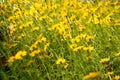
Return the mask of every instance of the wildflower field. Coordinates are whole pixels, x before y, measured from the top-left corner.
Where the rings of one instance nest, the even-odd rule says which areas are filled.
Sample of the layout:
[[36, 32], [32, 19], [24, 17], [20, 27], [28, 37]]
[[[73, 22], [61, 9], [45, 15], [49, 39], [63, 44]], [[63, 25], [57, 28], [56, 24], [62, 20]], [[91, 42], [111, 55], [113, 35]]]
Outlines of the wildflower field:
[[71, 0], [0, 0], [0, 80], [120, 80], [120, 2], [117, 0], [93, 0], [89, 1]]

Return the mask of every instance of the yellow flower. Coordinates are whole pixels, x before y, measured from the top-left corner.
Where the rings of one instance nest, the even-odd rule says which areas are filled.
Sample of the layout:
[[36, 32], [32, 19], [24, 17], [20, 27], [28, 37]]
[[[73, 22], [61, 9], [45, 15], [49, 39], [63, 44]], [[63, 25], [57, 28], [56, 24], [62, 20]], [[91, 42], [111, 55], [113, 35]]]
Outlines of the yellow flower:
[[14, 56], [11, 56], [8, 61], [9, 62], [14, 62], [15, 58]]
[[114, 26], [119, 26], [120, 24], [120, 23], [115, 23]]
[[96, 78], [97, 77], [100, 75], [100, 72], [90, 72], [88, 75], [84, 76], [84, 79]]
[[85, 18], [88, 17], [88, 12], [86, 11], [84, 11], [84, 13], [82, 17], [83, 19], [87, 19]]
[[32, 7], [31, 5], [31, 8], [29, 12], [30, 15], [33, 16], [34, 16], [35, 12], [36, 14], [36, 10], [33, 5]]
[[82, 49], [83, 48], [85, 47], [83, 46], [79, 46], [75, 48], [74, 47], [73, 51], [78, 51]]
[[74, 48], [73, 51], [78, 51], [78, 48]]
[[35, 53], [33, 52], [29, 54], [31, 55], [29, 56], [34, 57], [35, 55]]
[[116, 56], [120, 56], [120, 52], [119, 52], [114, 55]]
[[39, 27], [34, 27], [32, 31], [35, 32], [33, 31], [38, 31], [39, 29]]
[[93, 39], [93, 36], [87, 36], [86, 39], [87, 43], [88, 42], [92, 41], [90, 40]]
[[58, 31], [60, 32], [58, 32], [60, 35], [65, 34], [65, 29], [63, 28], [58, 28]]
[[71, 21], [75, 19], [76, 16], [74, 16], [76, 15], [72, 16], [69, 18]]
[[22, 59], [22, 56], [26, 56], [27, 52], [25, 51], [18, 51], [16, 55], [15, 54], [15, 59]]
[[18, 35], [18, 39], [21, 39], [27, 35], [24, 33], [22, 33], [19, 37]]
[[115, 26], [119, 26], [120, 24], [120, 20], [118, 19], [117, 19], [113, 22], [115, 22], [114, 25]]
[[33, 21], [29, 21], [25, 24], [26, 26], [27, 27], [28, 27], [33, 24]]
[[70, 42], [75, 43], [76, 40], [74, 38], [70, 40], [72, 41]]
[[46, 16], [42, 16], [38, 19], [41, 21], [46, 18]]
[[15, 0], [10, 0], [10, 3], [15, 3], [17, 1]]
[[70, 47], [72, 49], [77, 48], [77, 44], [71, 44]]
[[9, 60], [7, 61], [9, 62], [13, 62], [14, 60], [18, 60], [22, 59], [22, 57], [27, 55], [27, 52], [23, 50], [24, 51], [18, 51], [15, 56], [11, 56]]
[[15, 57], [15, 59], [19, 59], [17, 60], [22, 59], [21, 55], [20, 54], [16, 54]]
[[52, 17], [56, 17], [58, 15], [54, 12], [49, 15]]
[[86, 34], [80, 34], [79, 37], [81, 39], [85, 38], [86, 36]]
[[81, 33], [85, 28], [85, 26], [81, 26], [79, 30]]
[[107, 78], [110, 74], [111, 75], [115, 73], [112, 71], [111, 72], [107, 72], [105, 75]]
[[114, 74], [113, 70], [112, 72], [108, 72], [107, 74], [109, 75]]
[[40, 50], [35, 50], [29, 54], [31, 55], [29, 56], [33, 57], [37, 54], [38, 54], [42, 51]]
[[84, 52], [85, 51], [88, 51], [88, 48], [87, 47], [83, 47]]
[[32, 44], [32, 46], [30, 48], [30, 50], [36, 49], [37, 47], [37, 43], [36, 43]]
[[90, 46], [89, 46], [88, 49], [88, 51], [91, 51], [95, 48]]
[[59, 58], [56, 60], [56, 64], [62, 64], [66, 62], [67, 61], [63, 58]]
[[0, 21], [0, 24], [1, 26], [6, 23], [4, 21]]
[[10, 16], [8, 19], [8, 21], [13, 21], [15, 19], [14, 16]]
[[75, 39], [75, 43], [76, 41], [77, 43], [81, 41], [80, 40], [79, 37], [76, 37]]
[[41, 41], [44, 42], [46, 42], [46, 38], [44, 37], [42, 37]]
[[27, 52], [25, 51], [21, 51], [21, 56], [26, 56], [27, 54]]
[[65, 34], [64, 37], [65, 39], [72, 36], [70, 35], [72, 34], [67, 33], [69, 34]]
[[20, 25], [19, 28], [20, 29], [24, 29], [26, 27], [24, 25]]
[[111, 59], [109, 58], [104, 58], [99, 61], [101, 63], [107, 62]]
[[48, 47], [49, 47], [50, 43], [47, 43], [44, 47], [44, 48], [45, 53]]
[[95, 14], [94, 17], [94, 23], [97, 24], [99, 23], [99, 20], [97, 16]]
[[112, 80], [119, 80], [120, 78], [119, 74], [118, 76], [117, 74]]
[[103, 5], [105, 3], [103, 1], [99, 1], [98, 6], [99, 7]]
[[69, 64], [67, 62], [64, 66], [65, 69], [68, 68]]
[[56, 24], [51, 27], [47, 29], [50, 30], [50, 31], [58, 28], [59, 26], [59, 24]]

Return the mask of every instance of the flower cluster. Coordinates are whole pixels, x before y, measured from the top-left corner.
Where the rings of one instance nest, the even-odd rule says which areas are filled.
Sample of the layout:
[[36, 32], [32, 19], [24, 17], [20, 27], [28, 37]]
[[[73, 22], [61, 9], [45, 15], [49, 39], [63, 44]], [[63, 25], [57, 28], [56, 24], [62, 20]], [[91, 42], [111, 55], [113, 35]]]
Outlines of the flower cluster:
[[27, 52], [25, 51], [19, 51], [14, 55], [16, 56], [11, 56], [8, 61], [9, 62], [14, 62], [14, 60], [18, 60], [22, 59], [22, 57], [27, 55]]

